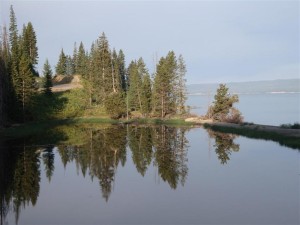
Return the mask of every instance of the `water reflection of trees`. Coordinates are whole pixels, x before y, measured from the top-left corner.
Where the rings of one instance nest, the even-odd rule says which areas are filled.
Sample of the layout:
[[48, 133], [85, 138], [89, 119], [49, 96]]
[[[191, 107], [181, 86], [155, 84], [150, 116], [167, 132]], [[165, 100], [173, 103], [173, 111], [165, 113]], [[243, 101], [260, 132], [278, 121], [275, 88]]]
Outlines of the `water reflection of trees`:
[[[84, 176], [89, 176], [93, 179], [99, 181], [99, 185], [102, 193], [102, 196], [107, 202], [112, 191], [118, 166], [125, 166], [128, 152], [127, 149], [131, 151], [132, 160], [136, 168], [137, 172], [143, 176], [147, 173], [148, 168], [152, 165], [158, 168], [158, 173], [162, 180], [168, 183], [172, 189], [176, 189], [179, 183], [184, 184], [188, 173], [187, 162], [187, 156], [188, 142], [185, 136], [187, 128], [179, 128], [163, 126], [148, 127], [132, 126], [115, 126], [87, 127], [82, 126], [78, 127], [69, 127], [59, 128], [56, 132], [61, 133], [63, 138], [60, 141], [57, 135], [52, 136], [51, 140], [55, 140], [58, 154], [62, 163], [66, 168], [69, 163], [75, 163], [77, 168], [77, 173], [81, 173]], [[0, 146], [4, 146], [0, 150], [0, 201], [1, 225], [9, 210], [15, 212], [17, 222], [22, 208], [30, 204], [35, 206], [39, 194], [41, 174], [41, 169], [44, 173], [50, 183], [55, 169], [54, 164], [55, 158], [54, 145], [43, 145], [42, 148], [28, 143], [29, 140], [35, 143], [34, 139], [27, 139], [26, 141], [22, 141], [10, 143], [0, 143]], [[50, 142], [45, 139], [45, 144]]]
[[35, 205], [39, 194], [40, 184], [40, 156], [36, 151], [36, 147], [26, 146], [24, 142], [14, 142], [14, 147], [10, 147], [11, 143], [0, 143], [5, 147], [0, 150], [0, 197], [0, 204], [1, 224], [3, 224], [5, 218], [9, 210], [15, 211], [16, 223], [18, 223], [20, 212], [22, 208], [29, 204]]
[[234, 140], [237, 136], [233, 134], [224, 133], [211, 131], [208, 131], [210, 137], [215, 139], [215, 145], [214, 143], [215, 151], [221, 164], [226, 164], [230, 159], [229, 155], [230, 156], [232, 152], [238, 152], [239, 150], [239, 144], [234, 143]]

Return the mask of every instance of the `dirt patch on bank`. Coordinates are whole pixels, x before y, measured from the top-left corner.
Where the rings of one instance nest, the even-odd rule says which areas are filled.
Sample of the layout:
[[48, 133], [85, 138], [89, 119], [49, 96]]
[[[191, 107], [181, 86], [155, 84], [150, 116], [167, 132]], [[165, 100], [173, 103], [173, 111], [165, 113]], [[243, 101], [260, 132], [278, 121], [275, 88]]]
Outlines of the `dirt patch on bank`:
[[56, 75], [52, 80], [53, 85], [52, 90], [54, 92], [61, 92], [77, 88], [81, 88], [83, 87], [81, 83], [81, 76], [79, 75]]

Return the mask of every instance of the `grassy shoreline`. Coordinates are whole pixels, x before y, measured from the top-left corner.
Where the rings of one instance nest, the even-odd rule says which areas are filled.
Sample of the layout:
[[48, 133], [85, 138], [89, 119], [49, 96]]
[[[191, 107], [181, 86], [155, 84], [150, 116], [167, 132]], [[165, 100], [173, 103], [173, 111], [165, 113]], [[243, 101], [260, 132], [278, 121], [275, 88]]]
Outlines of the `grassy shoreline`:
[[93, 117], [77, 117], [79, 118], [42, 121], [25, 123], [25, 124], [16, 125], [6, 128], [0, 130], [0, 138], [9, 139], [26, 137], [44, 132], [46, 130], [65, 125], [94, 124], [126, 125], [128, 124], [133, 125], [160, 125], [177, 126], [202, 127], [224, 133], [230, 133], [256, 139], [270, 140], [291, 148], [300, 149], [300, 130], [288, 129], [281, 127], [252, 124], [241, 124], [219, 123], [213, 123], [215, 122], [207, 123], [187, 122], [182, 118], [172, 118], [168, 119], [150, 118], [131, 119], [127, 120], [126, 119], [116, 120], [107, 118]]
[[184, 119], [173, 118], [169, 119], [150, 118], [134, 119], [130, 119], [128, 120], [124, 119], [120, 120], [116, 120], [108, 118], [92, 117], [77, 117], [79, 118], [64, 119], [52, 120], [38, 121], [30, 122], [22, 124], [16, 124], [10, 127], [6, 128], [0, 129], [0, 138], [19, 138], [37, 134], [46, 130], [59, 126], [65, 125], [88, 124], [100, 124], [123, 125], [130, 124], [137, 125], [158, 125], [181, 126], [192, 126], [196, 124], [189, 122], [185, 122]]

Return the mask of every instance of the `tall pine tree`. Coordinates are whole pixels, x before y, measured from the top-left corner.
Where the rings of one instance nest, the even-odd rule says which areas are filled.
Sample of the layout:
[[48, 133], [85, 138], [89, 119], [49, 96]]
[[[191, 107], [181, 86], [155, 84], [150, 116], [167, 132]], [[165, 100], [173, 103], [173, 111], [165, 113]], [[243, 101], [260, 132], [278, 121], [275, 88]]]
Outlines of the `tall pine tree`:
[[60, 53], [58, 62], [56, 66], [56, 74], [59, 75], [66, 75], [67, 73], [67, 58], [63, 50], [64, 49], [61, 49], [61, 53]]
[[32, 98], [36, 92], [34, 75], [32, 72], [31, 64], [29, 59], [27, 58], [25, 54], [22, 54], [21, 57], [19, 68], [19, 77], [17, 85], [16, 84], [15, 88], [17, 95], [17, 97], [20, 103], [22, 111], [22, 118], [24, 122], [27, 118], [27, 115], [29, 115], [29, 110], [32, 102]]
[[10, 53], [8, 33], [7, 34], [6, 26], [3, 26], [3, 31], [0, 36], [0, 127], [6, 124], [7, 124], [10, 114], [11, 104], [13, 100], [11, 95], [12, 91], [13, 90], [12, 85], [9, 68], [10, 64]]
[[37, 65], [38, 61], [38, 55], [37, 40], [35, 32], [31, 22], [29, 22], [26, 27], [25, 24], [23, 28], [23, 33], [22, 37], [23, 47], [22, 51], [25, 56], [28, 57], [30, 63], [32, 68], [32, 72], [33, 72], [35, 76], [38, 76], [38, 72], [36, 70], [35, 66]]
[[179, 55], [177, 65], [178, 65], [177, 70], [177, 77], [174, 88], [175, 88], [176, 100], [177, 112], [178, 114], [182, 114], [186, 113], [185, 103], [187, 99], [186, 81], [185, 77], [186, 71], [186, 66], [182, 55]]
[[117, 58], [119, 70], [119, 74], [121, 83], [122, 90], [125, 91], [127, 90], [127, 84], [126, 71], [125, 60], [125, 56], [122, 50], [119, 50], [119, 52]]
[[14, 119], [20, 119], [19, 116], [19, 107], [17, 97], [18, 96], [17, 87], [19, 84], [19, 75], [20, 53], [20, 42], [18, 34], [17, 23], [17, 22], [13, 7], [11, 5], [10, 10], [10, 19], [9, 30], [10, 52], [10, 61], [9, 72], [11, 77], [12, 83], [12, 88], [10, 93], [11, 97], [11, 103], [10, 110], [11, 114]]
[[81, 77], [86, 77], [87, 73], [87, 66], [88, 60], [84, 46], [82, 42], [81, 41], [79, 47], [78, 51], [77, 58], [75, 65], [77, 75], [78, 74], [83, 76]]
[[48, 59], [46, 59], [43, 70], [44, 79], [44, 83], [43, 88], [44, 86], [44, 93], [49, 96], [53, 94], [52, 93], [51, 87], [53, 86], [52, 81], [52, 72], [51, 67], [48, 61]]
[[157, 66], [156, 72], [154, 80], [153, 95], [153, 106], [154, 112], [159, 113], [162, 118], [168, 114], [172, 114], [176, 112], [176, 96], [175, 92], [174, 87], [176, 80], [176, 75], [177, 65], [175, 53], [171, 50], [166, 57], [162, 57], [159, 62]]

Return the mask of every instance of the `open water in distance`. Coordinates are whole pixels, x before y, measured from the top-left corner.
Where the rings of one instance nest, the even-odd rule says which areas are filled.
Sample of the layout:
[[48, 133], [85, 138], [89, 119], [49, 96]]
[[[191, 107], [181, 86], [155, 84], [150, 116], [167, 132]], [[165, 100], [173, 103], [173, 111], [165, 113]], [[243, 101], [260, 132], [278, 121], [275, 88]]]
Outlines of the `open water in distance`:
[[281, 146], [277, 142], [250, 139], [229, 134], [218, 133], [199, 128], [181, 128], [162, 126], [141, 126], [82, 125], [60, 127], [35, 137], [4, 142], [0, 143], [0, 164], [1, 224], [91, 224], [299, 224], [299, 150]]
[[[245, 122], [252, 122], [257, 124], [272, 125], [278, 126], [282, 124], [292, 124], [296, 122], [300, 123], [300, 93], [279, 93], [270, 94], [243, 94], [239, 95], [239, 102], [234, 106], [239, 109], [244, 117]], [[191, 112], [200, 115], [205, 115], [207, 111], [209, 105], [214, 99], [214, 95], [189, 95], [187, 103], [188, 105], [192, 106]]]

